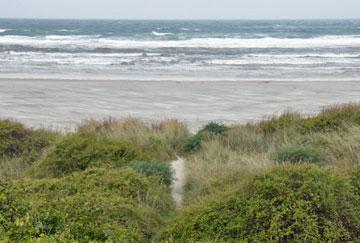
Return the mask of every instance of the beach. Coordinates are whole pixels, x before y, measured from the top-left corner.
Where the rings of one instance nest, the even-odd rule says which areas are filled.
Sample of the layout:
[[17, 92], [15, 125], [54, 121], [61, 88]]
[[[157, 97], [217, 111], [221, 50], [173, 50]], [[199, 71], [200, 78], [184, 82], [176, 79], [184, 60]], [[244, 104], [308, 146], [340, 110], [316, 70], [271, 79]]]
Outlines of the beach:
[[1, 79], [0, 84], [0, 117], [15, 119], [29, 126], [50, 128], [57, 130], [65, 130], [72, 129], [85, 119], [101, 119], [109, 117], [122, 118], [130, 116], [135, 117], [148, 121], [156, 121], [175, 118], [187, 123], [192, 130], [196, 130], [210, 121], [217, 121], [225, 124], [250, 122], [289, 110], [310, 114], [318, 112], [327, 105], [359, 101], [360, 93], [360, 82], [350, 81], [319, 82], [274, 81], [268, 82], [258, 81], [240, 82], [228, 82], [214, 81], [210, 82], [190, 81], [186, 82], [164, 81], [108, 81], [94, 80], [90, 81], [82, 80], [21, 80]]

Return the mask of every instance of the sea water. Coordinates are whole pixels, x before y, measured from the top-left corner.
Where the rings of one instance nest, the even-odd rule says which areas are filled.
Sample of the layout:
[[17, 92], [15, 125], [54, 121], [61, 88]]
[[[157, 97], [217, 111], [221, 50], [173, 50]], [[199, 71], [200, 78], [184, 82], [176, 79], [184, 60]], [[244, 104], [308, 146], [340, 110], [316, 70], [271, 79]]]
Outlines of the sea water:
[[162, 21], [104, 20], [42, 20], [0, 19], [0, 78], [50, 79], [149, 80], [222, 80], [285, 80], [290, 81], [305, 80], [309, 81], [324, 80], [359, 80], [360, 68], [360, 20], [301, 20], [201, 21]]

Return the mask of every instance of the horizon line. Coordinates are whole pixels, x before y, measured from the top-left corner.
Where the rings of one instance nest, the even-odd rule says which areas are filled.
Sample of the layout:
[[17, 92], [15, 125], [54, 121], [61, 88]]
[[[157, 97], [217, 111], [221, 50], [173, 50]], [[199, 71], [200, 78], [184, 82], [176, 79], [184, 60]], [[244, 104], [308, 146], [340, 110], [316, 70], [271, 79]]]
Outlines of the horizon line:
[[0, 17], [0, 19], [11, 20], [100, 20], [107, 21], [111, 20], [116, 21], [260, 21], [258, 20], [265, 21], [273, 21], [296, 20], [349, 20], [360, 20], [360, 16], [359, 18], [197, 18], [172, 18], [174, 19], [166, 18], [51, 18], [41, 17], [37, 18], [33, 17]]

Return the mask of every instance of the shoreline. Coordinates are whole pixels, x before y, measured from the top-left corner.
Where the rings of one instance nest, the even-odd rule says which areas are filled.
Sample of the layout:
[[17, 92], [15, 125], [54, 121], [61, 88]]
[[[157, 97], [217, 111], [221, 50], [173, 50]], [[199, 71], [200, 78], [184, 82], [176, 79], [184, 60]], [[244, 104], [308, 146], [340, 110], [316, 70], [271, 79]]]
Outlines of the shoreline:
[[324, 80], [308, 79], [304, 80], [290, 79], [283, 80], [261, 79], [248, 79], [250, 80], [242, 79], [233, 79], [235, 80], [227, 79], [220, 80], [203, 79], [195, 79], [191, 78], [187, 79], [142, 79], [116, 78], [112, 79], [92, 78], [45, 78], [12, 78], [0, 77], [0, 82], [6, 82], [10, 81], [15, 82], [22, 82], [26, 81], [37, 82], [105, 82], [123, 82], [149, 83], [153, 82], [160, 83], [282, 83], [280, 84], [289, 83], [340, 83], [360, 83], [360, 79], [348, 80]]

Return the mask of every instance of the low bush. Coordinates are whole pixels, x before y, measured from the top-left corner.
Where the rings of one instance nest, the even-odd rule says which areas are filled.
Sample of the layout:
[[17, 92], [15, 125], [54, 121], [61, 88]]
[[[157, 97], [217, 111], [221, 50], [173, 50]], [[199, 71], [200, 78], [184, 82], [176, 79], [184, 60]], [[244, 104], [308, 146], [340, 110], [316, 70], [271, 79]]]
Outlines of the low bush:
[[0, 120], [0, 158], [8, 157], [12, 158], [20, 155], [28, 162], [34, 162], [41, 154], [43, 149], [47, 147], [55, 141], [57, 134], [52, 132], [39, 129], [37, 130], [25, 128], [21, 123], [15, 122], [8, 120]]
[[208, 124], [194, 135], [183, 142], [182, 151], [184, 153], [189, 153], [194, 152], [200, 149], [201, 148], [201, 144], [204, 139], [212, 135], [217, 135], [222, 134], [229, 129], [226, 126], [212, 122]]
[[91, 166], [97, 165], [102, 166], [106, 165], [121, 166], [133, 160], [145, 160], [150, 159], [140, 147], [125, 141], [117, 140], [97, 135], [93, 133], [77, 133], [75, 134], [67, 135], [50, 149], [39, 162], [36, 166], [35, 171], [39, 176], [62, 176], [77, 171], [84, 170]]
[[81, 133], [95, 133], [99, 135], [103, 135], [127, 141], [142, 147], [146, 149], [147, 153], [152, 156], [152, 159], [158, 161], [165, 161], [174, 159], [176, 154], [181, 148], [182, 143], [190, 136], [189, 132], [185, 124], [175, 120], [167, 120], [156, 123], [147, 123], [135, 118], [127, 118], [118, 120], [113, 118], [109, 118], [102, 121], [89, 120], [83, 123], [77, 130]]
[[171, 184], [172, 180], [172, 172], [169, 164], [167, 163], [146, 162], [144, 161], [136, 161], [131, 163], [131, 167], [136, 170], [136, 171], [144, 174], [147, 176], [158, 176], [161, 180], [164, 183], [169, 186]]
[[269, 120], [265, 120], [260, 122], [256, 125], [256, 130], [265, 134], [266, 135], [270, 135], [274, 133], [275, 132], [287, 129], [298, 126], [298, 125], [301, 120], [302, 119], [300, 114], [296, 113], [287, 112], [277, 117], [273, 117]]
[[293, 166], [280, 167], [263, 175], [257, 176], [248, 183], [243, 189], [210, 199], [206, 200], [202, 203], [192, 205], [185, 209], [166, 229], [163, 238], [181, 242], [194, 241], [211, 241], [215, 240], [222, 241], [273, 242], [334, 242], [359, 240], [360, 232], [360, 197], [355, 194], [348, 178], [323, 169], [316, 166], [292, 165]]
[[340, 129], [344, 129], [348, 126], [355, 125], [360, 125], [360, 104], [356, 103], [349, 103], [351, 104], [339, 105], [331, 106], [326, 108], [316, 116], [308, 117], [303, 117], [297, 113], [292, 113], [288, 112], [278, 117], [275, 117], [267, 121], [263, 121], [256, 125], [257, 129], [265, 134], [271, 135], [275, 132], [283, 131], [290, 132], [298, 131], [302, 134], [305, 134], [315, 132], [328, 132], [335, 131]]
[[325, 161], [325, 158], [321, 152], [314, 148], [309, 147], [300, 145], [296, 145], [298, 146], [284, 147], [280, 148], [273, 152], [271, 156], [272, 158], [273, 159], [279, 162], [303, 163], [320, 163]]
[[324, 109], [321, 113], [316, 116], [306, 119], [302, 122], [301, 127], [303, 132], [327, 132], [345, 128], [349, 125], [360, 125], [360, 104], [350, 103], [351, 104], [339, 105], [331, 106]]
[[355, 190], [356, 194], [360, 196], [360, 166], [356, 166], [355, 168], [351, 168], [350, 174], [349, 172], [351, 178], [351, 182]]
[[103, 242], [147, 242], [157, 232], [167, 216], [173, 208], [173, 203], [167, 187], [162, 184], [157, 177], [148, 177], [128, 168], [110, 170], [99, 168], [95, 169], [89, 169], [82, 172], [76, 172], [71, 175], [55, 179], [27, 180], [19, 181], [11, 187], [13, 194], [10, 198], [18, 198], [31, 203], [31, 209], [26, 209], [26, 217], [10, 217], [13, 222], [11, 230], [4, 230], [4, 235], [11, 241], [23, 242], [38, 239], [55, 239], [61, 242], [67, 242], [71, 241], [82, 242], [96, 241]]

